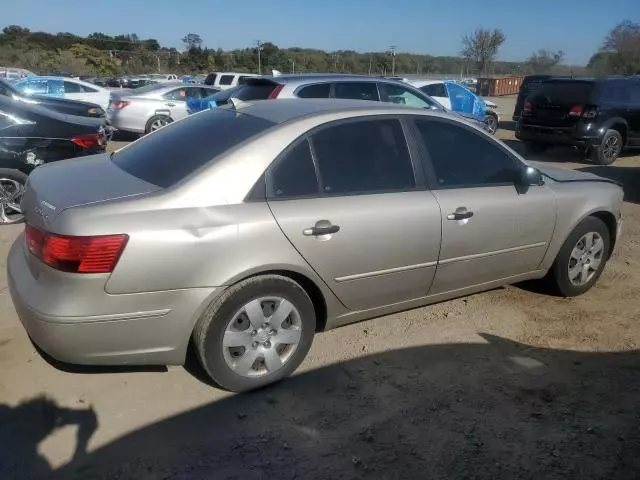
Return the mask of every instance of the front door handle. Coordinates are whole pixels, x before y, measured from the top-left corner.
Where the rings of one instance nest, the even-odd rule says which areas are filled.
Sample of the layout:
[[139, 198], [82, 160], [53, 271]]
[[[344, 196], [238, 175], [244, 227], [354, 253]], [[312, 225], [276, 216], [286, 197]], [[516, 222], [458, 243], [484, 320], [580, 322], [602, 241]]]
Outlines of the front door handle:
[[448, 220], [454, 220], [456, 221], [469, 219], [469, 218], [473, 217], [474, 213], [473, 212], [459, 209], [456, 212], [448, 214], [447, 217]]
[[173, 107], [177, 104], [173, 103], [166, 103], [165, 105], [169, 107]]
[[336, 233], [341, 229], [338, 225], [334, 225], [327, 221], [322, 220], [316, 223], [314, 227], [307, 228], [303, 230], [303, 235], [308, 236], [317, 236], [328, 235]]

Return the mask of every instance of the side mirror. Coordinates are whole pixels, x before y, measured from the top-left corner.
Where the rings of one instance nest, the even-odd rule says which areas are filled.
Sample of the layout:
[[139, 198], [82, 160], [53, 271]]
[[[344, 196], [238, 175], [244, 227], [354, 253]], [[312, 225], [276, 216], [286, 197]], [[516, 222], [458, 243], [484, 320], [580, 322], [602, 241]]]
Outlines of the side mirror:
[[542, 175], [539, 170], [530, 166], [528, 166], [520, 170], [518, 177], [516, 181], [516, 188], [518, 191], [518, 193], [526, 193], [530, 186], [540, 186], [544, 184], [544, 181]]

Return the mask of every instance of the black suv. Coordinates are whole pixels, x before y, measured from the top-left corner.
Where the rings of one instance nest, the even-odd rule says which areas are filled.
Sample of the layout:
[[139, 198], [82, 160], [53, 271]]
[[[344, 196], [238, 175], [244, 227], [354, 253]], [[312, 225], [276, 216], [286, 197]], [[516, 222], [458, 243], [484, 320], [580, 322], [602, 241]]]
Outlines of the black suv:
[[551, 145], [560, 144], [570, 145], [582, 149], [596, 164], [607, 165], [613, 163], [624, 147], [640, 147], [640, 76], [621, 78], [578, 78], [558, 77], [538, 78], [527, 86], [521, 107], [516, 106], [514, 117], [519, 117], [515, 136], [525, 143], [527, 150], [533, 153], [540, 153]]

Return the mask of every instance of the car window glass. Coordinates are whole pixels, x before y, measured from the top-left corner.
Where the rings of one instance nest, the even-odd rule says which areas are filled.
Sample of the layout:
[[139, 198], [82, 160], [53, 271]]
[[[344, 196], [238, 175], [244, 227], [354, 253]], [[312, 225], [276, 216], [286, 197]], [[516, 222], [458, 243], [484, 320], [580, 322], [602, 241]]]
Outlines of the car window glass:
[[461, 126], [442, 121], [417, 119], [416, 125], [420, 134], [423, 139], [432, 163], [437, 183], [443, 187], [468, 187], [487, 186], [503, 184], [513, 184], [516, 178], [518, 168], [516, 161], [490, 140]]
[[320, 131], [312, 136], [313, 145], [316, 153], [324, 193], [332, 195], [388, 191], [408, 190], [415, 188], [415, 180], [406, 142], [400, 123], [394, 119], [385, 119], [381, 120], [349, 122], [330, 127]]
[[629, 90], [631, 99], [631, 104], [637, 108], [640, 108], [640, 82], [639, 82], [629, 86]]
[[330, 88], [332, 84], [328, 83], [321, 84], [311, 85], [304, 87], [297, 92], [297, 96], [300, 98], [330, 98]]
[[448, 96], [445, 87], [444, 83], [438, 83], [434, 84], [426, 85], [419, 89], [428, 95], [435, 97], [442, 97], [446, 98]]
[[173, 90], [165, 94], [163, 97], [164, 98], [168, 100], [183, 101], [186, 99], [186, 88], [179, 88], [174, 90]]
[[379, 101], [379, 97], [376, 83], [372, 82], [345, 82], [343, 83], [336, 83], [334, 96], [337, 98], [347, 99]]
[[381, 83], [381, 86], [384, 91], [389, 102], [400, 105], [417, 108], [428, 108], [432, 105], [424, 99], [418, 96], [406, 88], [400, 85]]
[[79, 84], [72, 82], [64, 81], [63, 86], [64, 84], [64, 92], [67, 93], [80, 93], [84, 90], [82, 88]]
[[292, 149], [272, 167], [268, 179], [268, 189], [270, 197], [279, 199], [306, 196], [318, 195], [318, 184], [308, 141], [304, 140]]
[[98, 92], [98, 90], [85, 85], [78, 85], [83, 92], [92, 93]]
[[222, 75], [219, 82], [220, 85], [230, 85], [233, 83], [234, 75]]
[[28, 80], [23, 84], [23, 88], [25, 93], [38, 95], [39, 94], [45, 94], [49, 93], [49, 84], [47, 80]]
[[248, 78], [253, 78], [249, 76], [240, 76], [238, 79], [238, 85], [244, 85], [246, 82]]
[[603, 97], [606, 101], [614, 103], [630, 103], [633, 96], [631, 86], [627, 84], [617, 83], [612, 82], [610, 83], [605, 83], [603, 90]]
[[186, 98], [191, 99], [197, 99], [202, 98], [201, 93], [201, 89], [196, 87], [187, 87], [189, 88], [185, 88], [186, 94]]
[[233, 110], [220, 108], [206, 111], [171, 124], [126, 146], [112, 154], [112, 160], [121, 169], [145, 181], [163, 188], [168, 188], [194, 172], [209, 162], [215, 162], [220, 155], [262, 132], [276, 125], [266, 120], [248, 115], [244, 115]]

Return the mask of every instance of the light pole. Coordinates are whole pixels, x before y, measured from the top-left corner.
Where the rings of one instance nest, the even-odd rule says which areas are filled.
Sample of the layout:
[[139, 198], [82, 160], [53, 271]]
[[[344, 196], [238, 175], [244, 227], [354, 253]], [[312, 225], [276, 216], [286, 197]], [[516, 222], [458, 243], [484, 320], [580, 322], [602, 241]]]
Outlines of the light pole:
[[262, 75], [261, 74], [261, 56], [262, 44], [260, 40], [257, 40], [256, 43], [257, 47], [258, 61], [258, 74]]
[[396, 50], [396, 46], [392, 45], [390, 48], [391, 53], [392, 57], [392, 76], [395, 76], [395, 64]]
[[289, 59], [289, 61], [290, 61], [292, 65], [292, 69], [291, 73], [294, 74], [295, 72], [295, 59]]

